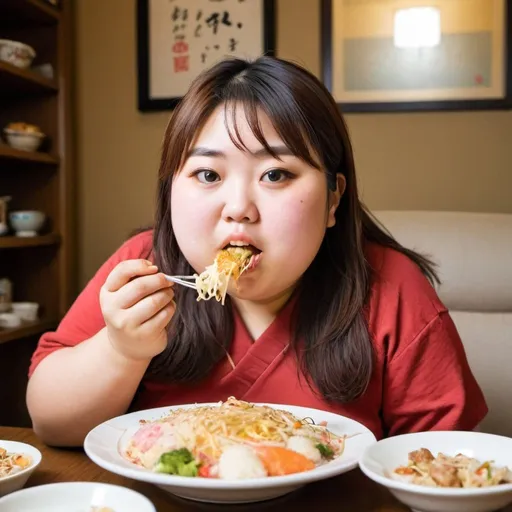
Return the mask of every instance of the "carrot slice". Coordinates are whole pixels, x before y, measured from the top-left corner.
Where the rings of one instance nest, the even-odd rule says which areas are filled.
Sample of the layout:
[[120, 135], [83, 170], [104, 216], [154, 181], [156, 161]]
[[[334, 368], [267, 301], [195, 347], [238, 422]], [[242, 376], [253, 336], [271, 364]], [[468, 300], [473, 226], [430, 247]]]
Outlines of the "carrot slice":
[[257, 454], [263, 463], [269, 476], [279, 476], [307, 471], [315, 468], [315, 463], [303, 455], [297, 452], [282, 447], [274, 446], [261, 446], [254, 448]]

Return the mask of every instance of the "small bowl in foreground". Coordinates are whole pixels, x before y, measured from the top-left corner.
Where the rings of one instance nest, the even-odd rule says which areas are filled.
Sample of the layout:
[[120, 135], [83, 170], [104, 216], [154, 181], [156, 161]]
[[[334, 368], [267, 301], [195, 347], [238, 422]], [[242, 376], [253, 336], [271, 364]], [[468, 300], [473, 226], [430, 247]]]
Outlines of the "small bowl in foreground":
[[0, 478], [0, 497], [18, 490], [22, 488], [26, 483], [31, 475], [40, 463], [42, 459], [42, 455], [40, 451], [31, 445], [21, 442], [2, 440], [0, 440], [0, 447], [6, 450], [10, 453], [14, 453], [26, 455], [30, 457], [32, 462], [28, 467], [6, 477]]
[[388, 476], [396, 467], [407, 465], [409, 452], [424, 448], [429, 449], [435, 457], [441, 452], [452, 457], [460, 453], [483, 462], [490, 460], [495, 466], [512, 468], [512, 438], [477, 432], [455, 431], [430, 431], [400, 435], [381, 440], [367, 447], [362, 456], [359, 463], [361, 469], [366, 476], [385, 487], [400, 501], [416, 512], [489, 512], [497, 510], [512, 502], [512, 484], [506, 484], [476, 488], [451, 488], [429, 487], [395, 480]]
[[114, 512], [156, 512], [155, 508], [149, 499], [134, 490], [121, 486], [96, 482], [64, 482], [37, 486], [21, 490], [0, 499], [0, 511], [5, 512], [37, 512], [44, 511], [51, 512], [88, 511], [95, 507], [108, 507]]

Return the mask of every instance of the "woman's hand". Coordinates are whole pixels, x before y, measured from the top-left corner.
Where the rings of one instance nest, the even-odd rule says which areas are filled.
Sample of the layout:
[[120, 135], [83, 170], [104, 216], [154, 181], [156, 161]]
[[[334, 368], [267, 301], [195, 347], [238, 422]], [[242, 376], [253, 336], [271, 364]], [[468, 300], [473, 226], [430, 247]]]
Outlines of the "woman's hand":
[[151, 262], [142, 259], [122, 261], [110, 273], [100, 292], [100, 303], [110, 342], [115, 350], [127, 358], [134, 360], [150, 359], [162, 352], [167, 346], [167, 336], [166, 327], [172, 318], [175, 311], [174, 295], [172, 286]]

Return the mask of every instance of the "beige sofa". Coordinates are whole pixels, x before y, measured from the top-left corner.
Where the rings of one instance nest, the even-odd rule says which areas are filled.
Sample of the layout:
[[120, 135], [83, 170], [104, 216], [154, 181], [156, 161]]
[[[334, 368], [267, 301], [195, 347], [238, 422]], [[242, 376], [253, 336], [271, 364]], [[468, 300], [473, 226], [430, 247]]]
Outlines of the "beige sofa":
[[429, 211], [374, 211], [374, 215], [402, 244], [428, 254], [439, 265], [438, 269], [442, 283], [438, 290], [439, 295], [449, 309], [463, 341], [472, 369], [484, 392], [489, 406], [489, 414], [480, 427], [482, 431], [512, 436], [512, 214], [489, 214]]

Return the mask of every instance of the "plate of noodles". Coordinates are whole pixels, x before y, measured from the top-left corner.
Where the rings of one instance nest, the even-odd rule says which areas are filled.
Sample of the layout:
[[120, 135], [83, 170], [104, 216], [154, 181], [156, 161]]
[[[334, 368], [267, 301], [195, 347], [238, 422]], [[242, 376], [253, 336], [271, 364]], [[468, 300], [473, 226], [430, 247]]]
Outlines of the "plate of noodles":
[[85, 452], [91, 460], [106, 470], [133, 479], [152, 483], [182, 498], [221, 503], [254, 502], [278, 497], [291, 492], [309, 483], [335, 476], [354, 469], [365, 449], [376, 441], [372, 432], [357, 421], [325, 411], [289, 405], [251, 403], [231, 397], [223, 402], [165, 407], [130, 413], [104, 422], [89, 432], [84, 443]]

